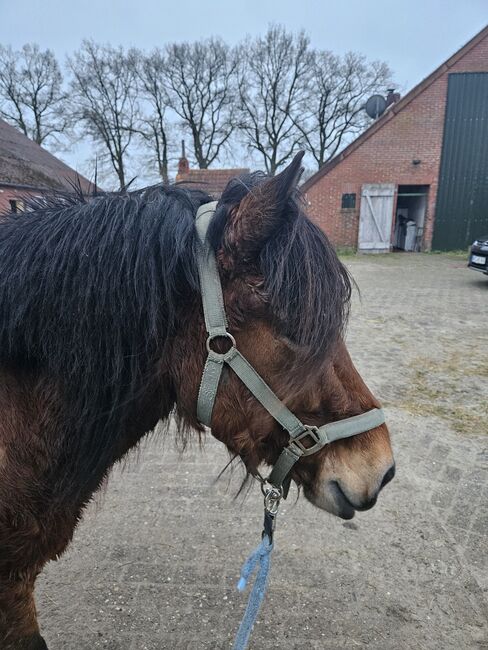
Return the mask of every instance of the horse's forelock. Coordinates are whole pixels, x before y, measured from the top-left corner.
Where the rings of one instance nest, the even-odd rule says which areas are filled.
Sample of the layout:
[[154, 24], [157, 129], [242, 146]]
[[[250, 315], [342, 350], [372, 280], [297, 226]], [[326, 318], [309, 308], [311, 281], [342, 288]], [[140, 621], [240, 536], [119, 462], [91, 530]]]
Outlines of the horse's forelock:
[[[351, 282], [348, 272], [338, 258], [326, 235], [306, 216], [302, 198], [296, 190], [288, 199], [281, 227], [264, 243], [259, 256], [259, 266], [264, 282], [264, 289], [270, 303], [270, 308], [279, 329], [295, 343], [304, 348], [304, 352], [312, 359], [323, 358], [341, 334], [347, 321], [351, 291]], [[242, 176], [231, 181], [223, 193], [209, 231], [209, 237], [216, 253], [222, 244], [226, 226], [229, 222], [231, 212], [247, 194], [270, 178], [261, 172]]]

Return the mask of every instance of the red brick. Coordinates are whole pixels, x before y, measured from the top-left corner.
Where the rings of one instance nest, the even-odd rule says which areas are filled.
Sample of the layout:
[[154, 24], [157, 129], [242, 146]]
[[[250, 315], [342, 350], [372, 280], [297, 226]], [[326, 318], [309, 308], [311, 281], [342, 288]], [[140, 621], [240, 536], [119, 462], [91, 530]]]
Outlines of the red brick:
[[[319, 173], [307, 181], [303, 187], [309, 207], [309, 214], [326, 233], [336, 246], [356, 247], [358, 234], [361, 188], [364, 183], [392, 183], [396, 185], [429, 185], [429, 193], [424, 231], [423, 250], [430, 250], [432, 239], [440, 164], [448, 78], [448, 73], [473, 72], [488, 72], [488, 27], [471, 41], [407, 95], [375, 124], [339, 155], [336, 164], [327, 164], [325, 176]], [[341, 211], [341, 198], [343, 193], [357, 193], [356, 210]], [[421, 159], [420, 165], [412, 165], [413, 159]]]

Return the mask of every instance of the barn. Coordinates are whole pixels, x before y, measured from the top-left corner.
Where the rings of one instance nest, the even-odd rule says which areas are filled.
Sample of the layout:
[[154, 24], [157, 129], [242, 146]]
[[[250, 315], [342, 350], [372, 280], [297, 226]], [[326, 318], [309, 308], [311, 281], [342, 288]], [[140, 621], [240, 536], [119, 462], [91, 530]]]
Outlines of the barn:
[[12, 126], [0, 119], [0, 213], [22, 211], [25, 198], [30, 196], [40, 197], [47, 192], [58, 190], [72, 192], [74, 186], [79, 187], [85, 193], [93, 192], [94, 186], [85, 178]]
[[475, 238], [488, 234], [488, 26], [403, 97], [394, 103], [360, 136], [304, 183], [302, 187], [309, 205], [310, 214], [337, 247], [354, 248], [364, 252], [451, 250], [466, 248]]

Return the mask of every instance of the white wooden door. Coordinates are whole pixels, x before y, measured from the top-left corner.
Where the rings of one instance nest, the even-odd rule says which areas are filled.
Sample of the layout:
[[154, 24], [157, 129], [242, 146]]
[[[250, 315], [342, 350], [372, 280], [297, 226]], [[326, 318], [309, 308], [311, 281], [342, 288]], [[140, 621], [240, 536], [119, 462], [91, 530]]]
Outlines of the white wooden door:
[[359, 251], [366, 252], [388, 252], [390, 248], [395, 188], [395, 184], [366, 184], [362, 185], [361, 198], [358, 244]]

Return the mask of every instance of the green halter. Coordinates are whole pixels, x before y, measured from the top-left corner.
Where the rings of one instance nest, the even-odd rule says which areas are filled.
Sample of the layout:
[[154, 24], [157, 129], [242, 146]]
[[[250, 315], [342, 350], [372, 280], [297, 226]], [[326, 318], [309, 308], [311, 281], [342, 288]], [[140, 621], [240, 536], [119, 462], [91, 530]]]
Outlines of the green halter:
[[[197, 405], [197, 418], [204, 424], [210, 427], [212, 413], [224, 364], [228, 364], [254, 396], [290, 436], [289, 444], [282, 451], [267, 480], [274, 487], [281, 490], [294, 464], [303, 456], [311, 455], [333, 441], [357, 435], [379, 426], [385, 422], [383, 411], [376, 408], [359, 415], [317, 427], [303, 424], [279, 399], [272, 390], [236, 347], [235, 339], [227, 330], [228, 325], [226, 316], [221, 284], [215, 255], [207, 239], [207, 230], [217, 205], [215, 201], [199, 206], [196, 217], [196, 226], [199, 242], [197, 257], [200, 284], [206, 328], [208, 334], [207, 345], [208, 354], [201, 381]], [[222, 354], [214, 351], [211, 347], [212, 339], [226, 337], [231, 344], [230, 350]]]

